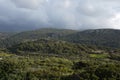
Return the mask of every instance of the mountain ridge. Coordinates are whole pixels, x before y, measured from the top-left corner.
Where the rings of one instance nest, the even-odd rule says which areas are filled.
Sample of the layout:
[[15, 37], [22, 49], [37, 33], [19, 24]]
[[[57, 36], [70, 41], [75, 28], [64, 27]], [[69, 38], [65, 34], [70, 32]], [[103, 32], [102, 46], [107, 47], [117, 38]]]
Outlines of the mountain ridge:
[[93, 45], [102, 46], [111, 47], [115, 47], [120, 48], [120, 30], [114, 29], [93, 29], [81, 31], [76, 30], [64, 29], [47, 28], [43, 28], [39, 29], [30, 31], [21, 32], [11, 36], [0, 43], [4, 43], [7, 44], [8, 47], [10, 43], [11, 45], [20, 43], [24, 41], [28, 41], [32, 40], [43, 39], [43, 38], [50, 39], [62, 40], [71, 42], [76, 43], [82, 44]]

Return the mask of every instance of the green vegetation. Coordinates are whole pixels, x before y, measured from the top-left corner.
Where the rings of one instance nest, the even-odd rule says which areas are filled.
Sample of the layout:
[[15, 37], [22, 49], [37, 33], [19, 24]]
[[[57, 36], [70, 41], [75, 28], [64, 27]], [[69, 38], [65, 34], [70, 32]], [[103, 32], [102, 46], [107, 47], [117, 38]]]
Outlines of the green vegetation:
[[107, 58], [108, 56], [108, 54], [90, 54], [90, 57], [95, 58]]
[[68, 54], [75, 54], [73, 55], [78, 54], [80, 54], [90, 52], [92, 50], [94, 50], [84, 45], [82, 45], [71, 43], [64, 41], [55, 40], [43, 39], [39, 39], [41, 40], [32, 41], [24, 42], [17, 45], [11, 46], [13, 47], [8, 48], [9, 50], [10, 51], [14, 53], [28, 53], [32, 52], [30, 53], [35, 52], [43, 53], [54, 54], [65, 54], [63, 55]]
[[93, 45], [105, 47], [116, 48], [120, 48], [120, 35], [119, 37], [120, 33], [120, 30], [108, 29], [97, 29], [95, 30], [88, 30], [82, 31], [68, 35], [67, 35], [65, 39], [68, 41], [76, 43], [85, 44], [89, 45]]
[[71, 75], [72, 73], [72, 68], [71, 70], [72, 62], [66, 59], [58, 58], [53, 57], [47, 58], [42, 59], [41, 57], [25, 57], [15, 56], [15, 55], [11, 57], [7, 57], [0, 61], [0, 70], [1, 76], [0, 74], [0, 79], [5, 80], [31, 80], [36, 79], [34, 80], [43, 79], [56, 79], [63, 76]]
[[[69, 55], [63, 56], [50, 55], [46, 54], [47, 55], [41, 54], [35, 54], [21, 55], [23, 56], [12, 54], [7, 54], [12, 56], [7, 56], [2, 58], [0, 61], [0, 80], [119, 80], [120, 78], [120, 61], [109, 59], [110, 60], [105, 60], [99, 57], [100, 58], [94, 58], [96, 59], [90, 58], [84, 58], [84, 59], [80, 57], [78, 58], [75, 56], [70, 57]], [[7, 55], [6, 52], [5, 55]]]
[[30, 31], [21, 32], [13, 35], [8, 38], [7, 38], [4, 40], [0, 41], [0, 47], [3, 47], [1, 48], [5, 47], [9, 47], [16, 44], [23, 42], [30, 41], [34, 41], [34, 40], [46, 38], [47, 39], [63, 39], [63, 37], [66, 37], [64, 36], [72, 34], [78, 31], [66, 29], [60, 29], [48, 28], [44, 28], [42, 29], [41, 29]]
[[119, 30], [91, 30], [79, 32], [71, 30], [67, 30], [47, 29], [42, 29], [40, 30], [24, 32], [11, 36], [11, 37], [0, 40], [0, 47], [1, 45], [0, 52], [0, 80], [120, 80], [120, 57]]
[[47, 28], [43, 29], [45, 28], [37, 30], [31, 31], [27, 31], [18, 33], [11, 36], [7, 38], [6, 38], [3, 40], [1, 41], [0, 39], [0, 47], [2, 48], [6, 47], [10, 47], [14, 45], [19, 43], [28, 41], [32, 41], [40, 39], [51, 39], [62, 40], [71, 42], [76, 43], [84, 44], [89, 45], [94, 45], [98, 47], [105, 47], [116, 48], [120, 48], [120, 30], [108, 29], [99, 29], [93, 30], [77, 31], [73, 30], [61, 29]]
[[3, 40], [15, 34], [16, 33], [8, 32], [0, 32], [0, 40]]

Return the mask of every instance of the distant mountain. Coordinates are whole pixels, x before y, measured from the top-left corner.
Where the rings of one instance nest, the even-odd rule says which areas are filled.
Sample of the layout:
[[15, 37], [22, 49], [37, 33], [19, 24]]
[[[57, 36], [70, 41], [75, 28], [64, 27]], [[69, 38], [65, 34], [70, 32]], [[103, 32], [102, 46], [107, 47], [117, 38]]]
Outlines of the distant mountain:
[[21, 42], [32, 41], [39, 39], [44, 39], [42, 38], [51, 39], [61, 39], [66, 36], [77, 32], [78, 31], [66, 29], [61, 29], [47, 28], [43, 28], [41, 29], [30, 31], [21, 32], [14, 35], [1, 42], [3, 45], [0, 46], [7, 46], [7, 47], [12, 45], [17, 44]]
[[7, 38], [12, 35], [14, 34], [12, 33], [4, 32], [0, 32], [0, 40], [6, 39]]
[[76, 43], [91, 45], [94, 45], [104, 47], [119, 48], [120, 48], [120, 30], [110, 29], [98, 29], [90, 30], [78, 31], [65, 29], [61, 29], [47, 28], [42, 28], [44, 29], [40, 29], [31, 31], [27, 31], [16, 34], [0, 42], [1, 45], [0, 46], [5, 47], [7, 46], [8, 47], [12, 45], [18, 44], [19, 43], [28, 41], [32, 41], [40, 39], [49, 39], [62, 40], [71, 42]]
[[64, 39], [68, 40], [66, 41], [70, 41], [76, 43], [86, 44], [93, 45], [102, 46], [111, 47], [120, 48], [120, 30], [110, 29], [96, 29], [94, 30], [87, 30], [71, 34], [65, 37], [68, 37]]
[[46, 38], [60, 38], [67, 35], [72, 34], [78, 31], [65, 29], [61, 29], [47, 28], [42, 28], [44, 29], [40, 29], [31, 31], [22, 32], [15, 35], [10, 38], [14, 38], [21, 39], [19, 38], [26, 39], [33, 39]]

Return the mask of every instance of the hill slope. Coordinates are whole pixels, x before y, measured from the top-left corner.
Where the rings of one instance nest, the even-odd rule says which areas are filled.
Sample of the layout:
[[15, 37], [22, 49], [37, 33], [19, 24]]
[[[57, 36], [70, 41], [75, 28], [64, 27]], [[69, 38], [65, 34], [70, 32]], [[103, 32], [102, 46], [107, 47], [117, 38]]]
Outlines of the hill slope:
[[65, 41], [55, 40], [43, 39], [39, 39], [41, 40], [32, 41], [24, 42], [13, 46], [9, 48], [8, 48], [11, 52], [16, 53], [26, 52], [25, 53], [31, 52], [29, 53], [34, 52], [44, 53], [55, 54], [80, 54], [84, 53], [89, 52], [94, 49], [88, 47], [84, 45], [82, 45], [71, 43]]
[[0, 40], [6, 39], [7, 38], [13, 34], [11, 33], [0, 32]]
[[1, 44], [0, 46], [3, 47], [10, 47], [12, 45], [17, 44], [22, 42], [31, 41], [37, 40], [40, 39], [51, 39], [62, 40], [71, 42], [76, 43], [84, 44], [88, 45], [92, 45], [101, 46], [115, 48], [120, 48], [120, 30], [108, 29], [98, 29], [92, 30], [78, 31], [72, 30], [62, 29], [44, 28], [46, 29], [42, 29], [31, 31], [22, 32], [14, 35], [6, 39], [0, 43]]
[[85, 44], [94, 45], [101, 46], [110, 47], [114, 48], [112, 47], [119, 48], [120, 48], [120, 30], [108, 29], [97, 29], [95, 30], [87, 30], [79, 32], [66, 36], [68, 38], [64, 38], [68, 41], [72, 41], [70, 42]]
[[32, 31], [27, 31], [16, 34], [12, 36], [1, 42], [2, 43], [1, 47], [9, 47], [9, 46], [23, 42], [29, 41], [33, 41], [39, 39], [47, 38], [48, 39], [60, 39], [64, 36], [75, 33], [76, 32], [78, 32], [74, 30], [60, 29], [46, 28], [42, 28], [44, 29], [40, 29]]

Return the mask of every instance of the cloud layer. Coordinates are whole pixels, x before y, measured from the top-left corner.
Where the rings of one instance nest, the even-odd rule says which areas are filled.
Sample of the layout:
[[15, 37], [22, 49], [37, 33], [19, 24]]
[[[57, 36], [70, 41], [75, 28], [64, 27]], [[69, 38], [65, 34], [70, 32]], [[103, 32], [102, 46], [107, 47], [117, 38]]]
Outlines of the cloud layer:
[[115, 28], [120, 29], [120, 0], [0, 0], [0, 30], [20, 30], [31, 29], [49, 27], [61, 28], [76, 29], [82, 29], [101, 28]]

